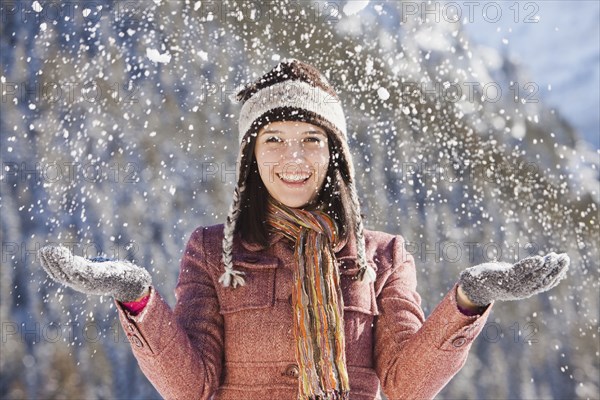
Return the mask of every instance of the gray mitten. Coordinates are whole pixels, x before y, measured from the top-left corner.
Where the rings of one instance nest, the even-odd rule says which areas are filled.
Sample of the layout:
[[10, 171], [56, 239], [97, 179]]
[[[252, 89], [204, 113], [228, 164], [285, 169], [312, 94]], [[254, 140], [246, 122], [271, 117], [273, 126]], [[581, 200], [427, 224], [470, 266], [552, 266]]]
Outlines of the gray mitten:
[[100, 257], [89, 259], [73, 255], [68, 248], [61, 246], [46, 246], [39, 250], [39, 254], [42, 265], [51, 278], [60, 283], [71, 287], [76, 290], [87, 294], [104, 295], [110, 295], [122, 302], [134, 301], [147, 292], [151, 284], [151, 276], [146, 270], [128, 261], [112, 260]]
[[552, 252], [544, 257], [538, 256], [529, 257], [512, 264], [501, 262], [484, 263], [467, 269], [460, 274], [459, 283], [467, 297], [474, 303], [481, 306], [487, 305], [496, 300], [519, 300], [548, 290], [554, 287], [565, 277], [569, 266], [570, 260], [566, 253], [558, 254]]

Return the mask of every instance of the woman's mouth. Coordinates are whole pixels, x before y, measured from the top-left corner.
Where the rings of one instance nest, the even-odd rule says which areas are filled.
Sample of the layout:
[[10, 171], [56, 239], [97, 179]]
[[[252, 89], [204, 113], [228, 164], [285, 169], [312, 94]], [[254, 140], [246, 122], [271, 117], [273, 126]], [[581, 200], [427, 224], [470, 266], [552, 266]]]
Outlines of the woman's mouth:
[[313, 173], [303, 172], [298, 173], [278, 173], [276, 174], [284, 183], [292, 185], [300, 185], [309, 180]]

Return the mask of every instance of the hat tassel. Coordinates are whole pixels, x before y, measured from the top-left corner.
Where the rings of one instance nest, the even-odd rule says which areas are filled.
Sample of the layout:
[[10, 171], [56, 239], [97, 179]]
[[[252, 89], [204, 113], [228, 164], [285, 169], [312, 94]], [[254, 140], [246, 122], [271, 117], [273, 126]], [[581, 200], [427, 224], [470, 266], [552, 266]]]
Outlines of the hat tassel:
[[358, 277], [362, 283], [367, 283], [375, 282], [376, 278], [376, 274], [372, 267], [366, 266], [362, 266], [364, 267], [361, 267], [358, 273]]

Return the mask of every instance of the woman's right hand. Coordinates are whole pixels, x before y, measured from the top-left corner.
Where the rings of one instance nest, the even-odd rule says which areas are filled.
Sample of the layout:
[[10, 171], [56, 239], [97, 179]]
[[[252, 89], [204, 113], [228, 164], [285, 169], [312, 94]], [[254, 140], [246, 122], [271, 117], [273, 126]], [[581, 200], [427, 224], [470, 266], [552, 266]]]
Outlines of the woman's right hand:
[[484, 306], [498, 300], [502, 301], [523, 299], [538, 293], [544, 292], [553, 288], [566, 276], [570, 263], [570, 259], [566, 253], [558, 254], [552, 252], [543, 257], [539, 256], [532, 256], [523, 259], [514, 264], [499, 262], [489, 262], [466, 269], [460, 274], [458, 296], [465, 295], [470, 303], [479, 306]]
[[122, 302], [131, 302], [143, 297], [148, 291], [151, 284], [151, 276], [146, 270], [128, 261], [112, 260], [98, 257], [94, 259], [88, 259], [73, 255], [68, 248], [61, 246], [46, 246], [39, 250], [39, 254], [42, 265], [50, 277], [56, 281], [86, 294], [109, 295]]

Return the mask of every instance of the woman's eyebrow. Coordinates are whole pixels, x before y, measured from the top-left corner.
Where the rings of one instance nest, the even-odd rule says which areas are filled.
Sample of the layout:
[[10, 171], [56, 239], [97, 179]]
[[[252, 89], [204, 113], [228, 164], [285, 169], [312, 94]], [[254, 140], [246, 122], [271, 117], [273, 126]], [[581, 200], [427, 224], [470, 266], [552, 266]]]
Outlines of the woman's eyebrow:
[[311, 129], [312, 130], [308, 130], [302, 133], [307, 134], [317, 134], [325, 136], [327, 135], [324, 132], [319, 130]]
[[260, 135], [268, 134], [272, 134], [275, 133], [279, 134], [283, 133], [283, 132], [279, 130], [275, 130], [269, 129], [271, 130], [265, 130], [260, 133]]

